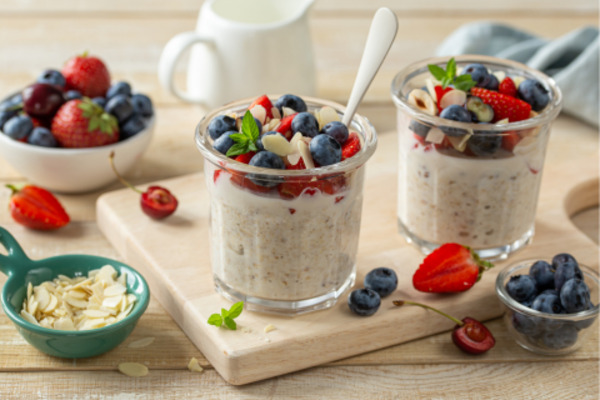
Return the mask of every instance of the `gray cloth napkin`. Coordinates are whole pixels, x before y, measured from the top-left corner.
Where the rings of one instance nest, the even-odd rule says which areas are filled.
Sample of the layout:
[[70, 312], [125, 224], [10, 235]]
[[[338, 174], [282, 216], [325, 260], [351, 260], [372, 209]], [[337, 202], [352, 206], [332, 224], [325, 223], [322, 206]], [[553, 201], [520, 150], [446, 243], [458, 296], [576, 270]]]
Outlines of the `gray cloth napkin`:
[[449, 35], [435, 52], [440, 56], [448, 56], [460, 54], [483, 54], [518, 61], [553, 77], [563, 94], [563, 111], [592, 125], [599, 126], [599, 67], [600, 47], [599, 30], [594, 27], [583, 27], [553, 40], [544, 39], [506, 25], [490, 22], [477, 22], [464, 25]]

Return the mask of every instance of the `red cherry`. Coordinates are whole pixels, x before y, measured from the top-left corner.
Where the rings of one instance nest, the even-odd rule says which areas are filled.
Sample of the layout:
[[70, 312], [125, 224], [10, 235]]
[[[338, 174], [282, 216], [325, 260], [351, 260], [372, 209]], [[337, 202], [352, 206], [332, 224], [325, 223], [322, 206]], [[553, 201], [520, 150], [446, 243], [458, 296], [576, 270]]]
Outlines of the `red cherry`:
[[141, 194], [140, 204], [143, 212], [147, 215], [155, 219], [161, 219], [169, 216], [175, 211], [178, 205], [178, 202], [175, 196], [166, 188], [159, 186], [151, 186], [144, 192], [138, 189], [122, 178], [116, 169], [114, 163], [114, 152], [110, 152], [109, 159], [111, 166], [117, 177], [124, 185]]
[[443, 312], [425, 304], [410, 301], [400, 300], [394, 300], [393, 304], [397, 306], [401, 306], [405, 304], [414, 305], [428, 309], [446, 317], [456, 323], [452, 333], [452, 339], [454, 344], [462, 350], [470, 354], [480, 354], [485, 352], [492, 348], [495, 344], [495, 339], [490, 331], [480, 322], [470, 317], [466, 317], [461, 321]]
[[26, 113], [32, 117], [39, 118], [52, 118], [56, 112], [64, 102], [63, 94], [61, 89], [53, 85], [44, 83], [35, 83], [22, 90], [23, 108]]

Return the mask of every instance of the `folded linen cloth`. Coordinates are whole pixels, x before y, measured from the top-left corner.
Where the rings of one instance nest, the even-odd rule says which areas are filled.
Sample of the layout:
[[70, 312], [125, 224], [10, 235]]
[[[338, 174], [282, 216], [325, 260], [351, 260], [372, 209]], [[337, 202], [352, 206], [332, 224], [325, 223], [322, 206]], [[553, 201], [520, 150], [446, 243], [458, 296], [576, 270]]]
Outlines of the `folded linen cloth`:
[[598, 27], [583, 27], [553, 40], [544, 39], [506, 25], [492, 22], [477, 22], [464, 25], [452, 33], [442, 43], [435, 52], [440, 56], [448, 56], [460, 54], [483, 54], [518, 61], [553, 77], [563, 94], [563, 111], [592, 125], [599, 126], [599, 74], [600, 41]]

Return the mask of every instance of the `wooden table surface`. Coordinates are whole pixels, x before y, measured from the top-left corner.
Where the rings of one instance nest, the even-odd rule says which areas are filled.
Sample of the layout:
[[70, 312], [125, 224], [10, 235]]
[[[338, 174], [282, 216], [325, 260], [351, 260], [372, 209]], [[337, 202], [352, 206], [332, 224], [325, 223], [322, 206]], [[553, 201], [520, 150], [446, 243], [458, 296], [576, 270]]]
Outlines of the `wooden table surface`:
[[[518, 347], [510, 338], [500, 319], [487, 322], [497, 338], [497, 346], [482, 358], [464, 355], [452, 346], [448, 332], [276, 378], [239, 387], [225, 383], [154, 298], [149, 308], [128, 340], [106, 355], [74, 361], [48, 357], [26, 344], [5, 315], [0, 312], [0, 398], [44, 399], [49, 398], [81, 399], [284, 398], [424, 398], [597, 399], [599, 395], [599, 342], [597, 332], [579, 351], [567, 356], [554, 358], [537, 356]], [[154, 138], [146, 154], [126, 177], [136, 185], [196, 172], [202, 169], [202, 160], [192, 141], [194, 127], [207, 110], [178, 101], [159, 86], [156, 69], [162, 48], [175, 33], [193, 29], [201, 0], [144, 1], [4, 0], [0, 4], [0, 94], [15, 92], [30, 82], [46, 67], [58, 67], [73, 55], [88, 50], [106, 60], [114, 80], [129, 80], [138, 91], [149, 93], [157, 108], [157, 124]], [[493, 20], [507, 23], [551, 40], [584, 25], [598, 26], [598, 3], [592, 0], [550, 1], [455, 1], [425, 0], [418, 2], [317, 0], [311, 13], [310, 24], [317, 66], [318, 96], [346, 103], [373, 12], [380, 6], [392, 7], [399, 19], [399, 32], [389, 55], [359, 110], [373, 122], [380, 135], [394, 135], [395, 111], [388, 91], [395, 72], [409, 63], [431, 56], [442, 39], [464, 23], [480, 20]], [[49, 233], [30, 231], [12, 221], [6, 207], [0, 207], [0, 224], [16, 236], [33, 260], [66, 253], [84, 253], [121, 258], [98, 229], [95, 219], [95, 201], [102, 192], [122, 188], [117, 182], [104, 190], [84, 195], [58, 195], [73, 219], [69, 227]], [[545, 162], [558, 162], [581, 156], [598, 156], [598, 130], [562, 114], [555, 123]], [[574, 210], [573, 222], [598, 244], [598, 201], [585, 210]], [[123, 361], [142, 362], [150, 368], [149, 376], [132, 379], [117, 372], [117, 365]], [[4, 161], [0, 160], [0, 184], [26, 181]], [[156, 338], [151, 345], [137, 350], [128, 346], [131, 342], [149, 337]], [[187, 362], [195, 356], [205, 369], [201, 374], [188, 371]], [[0, 188], [0, 205], [8, 202], [10, 191]], [[598, 162], [582, 173], [598, 176]], [[176, 77], [181, 86], [185, 79], [183, 64]]]

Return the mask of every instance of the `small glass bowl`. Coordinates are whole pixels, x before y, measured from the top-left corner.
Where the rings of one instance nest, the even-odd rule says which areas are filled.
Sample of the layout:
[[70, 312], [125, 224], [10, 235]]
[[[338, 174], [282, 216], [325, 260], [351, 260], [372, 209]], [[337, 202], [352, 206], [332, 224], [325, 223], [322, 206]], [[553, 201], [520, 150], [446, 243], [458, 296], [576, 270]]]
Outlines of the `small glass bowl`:
[[504, 268], [497, 276], [495, 288], [498, 297], [504, 310], [504, 320], [508, 330], [515, 341], [524, 348], [538, 354], [554, 356], [568, 354], [578, 349], [590, 334], [597, 330], [596, 322], [599, 312], [599, 272], [584, 265], [578, 264], [584, 276], [584, 280], [590, 290], [591, 300], [594, 306], [587, 310], [581, 312], [569, 314], [551, 314], [537, 311], [517, 302], [508, 293], [505, 286], [511, 276], [528, 274], [530, 266], [540, 259], [529, 259], [513, 263]]

